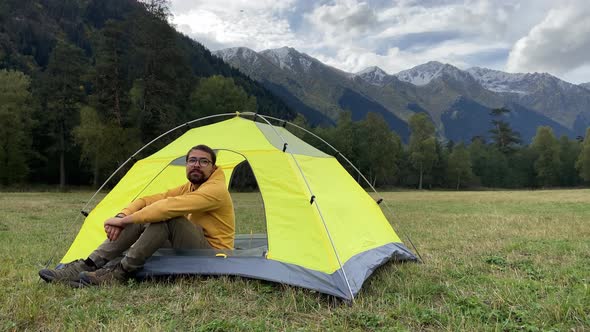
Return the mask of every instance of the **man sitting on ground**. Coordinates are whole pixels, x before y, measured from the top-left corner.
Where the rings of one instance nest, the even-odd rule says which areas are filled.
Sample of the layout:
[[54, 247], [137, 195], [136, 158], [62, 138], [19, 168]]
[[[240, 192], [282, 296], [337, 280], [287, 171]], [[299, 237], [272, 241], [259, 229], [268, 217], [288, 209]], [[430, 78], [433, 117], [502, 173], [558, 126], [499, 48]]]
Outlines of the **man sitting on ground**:
[[[224, 172], [215, 165], [216, 159], [215, 151], [205, 145], [197, 145], [189, 150], [186, 157], [186, 175], [189, 182], [181, 186], [162, 193], [137, 199], [129, 205], [113, 218], [108, 219], [103, 223], [107, 238], [86, 260], [81, 259], [67, 264], [61, 269], [44, 269], [39, 272], [40, 277], [48, 282], [64, 282], [79, 286], [101, 284], [124, 281], [142, 268], [146, 260], [162, 247], [169, 246], [176, 249], [232, 249], [234, 243], [235, 219], [232, 201], [226, 186]], [[110, 261], [122, 255], [127, 249], [128, 251], [118, 264], [106, 264]]]

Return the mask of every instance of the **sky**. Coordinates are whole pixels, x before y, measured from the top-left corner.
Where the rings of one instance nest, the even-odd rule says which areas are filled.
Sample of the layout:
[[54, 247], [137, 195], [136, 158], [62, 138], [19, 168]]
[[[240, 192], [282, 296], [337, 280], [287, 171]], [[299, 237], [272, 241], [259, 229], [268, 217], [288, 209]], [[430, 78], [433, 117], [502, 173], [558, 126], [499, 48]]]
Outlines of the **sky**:
[[445, 62], [465, 70], [475, 66], [515, 73], [546, 72], [572, 83], [590, 82], [590, 1], [586, 0], [422, 0], [373, 0], [369, 1], [347, 0], [171, 0], [172, 22], [179, 31], [193, 38], [212, 51], [232, 47], [246, 47], [258, 51], [288, 46], [313, 57], [328, 65], [354, 73], [371, 66], [377, 66], [391, 74], [431, 61]]

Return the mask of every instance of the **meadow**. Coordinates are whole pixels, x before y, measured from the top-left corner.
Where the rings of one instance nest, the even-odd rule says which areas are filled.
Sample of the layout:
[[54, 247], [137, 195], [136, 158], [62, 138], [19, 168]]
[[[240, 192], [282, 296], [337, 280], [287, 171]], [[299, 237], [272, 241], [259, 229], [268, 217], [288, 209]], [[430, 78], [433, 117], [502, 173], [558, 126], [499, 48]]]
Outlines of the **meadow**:
[[[423, 264], [387, 264], [376, 271], [365, 284], [352, 305], [314, 291], [273, 283], [236, 277], [190, 277], [171, 280], [140, 282], [132, 280], [123, 285], [80, 289], [40, 281], [37, 273], [53, 256], [52, 267], [62, 258], [82, 224], [79, 210], [91, 196], [91, 192], [49, 193], [0, 193], [0, 330], [112, 330], [286, 331], [585, 331], [590, 329], [590, 189], [573, 190], [453, 192], [405, 191], [382, 193], [387, 208], [383, 210], [402, 239], [411, 238], [424, 260]], [[259, 196], [251, 193], [235, 193], [238, 232], [259, 232], [264, 230]]]

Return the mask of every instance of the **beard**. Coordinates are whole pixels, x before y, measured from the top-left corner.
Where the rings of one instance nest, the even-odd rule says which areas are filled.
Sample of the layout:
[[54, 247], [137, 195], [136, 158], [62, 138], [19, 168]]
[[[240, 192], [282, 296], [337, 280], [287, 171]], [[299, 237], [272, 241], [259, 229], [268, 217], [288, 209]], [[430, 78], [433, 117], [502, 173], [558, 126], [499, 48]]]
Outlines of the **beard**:
[[205, 179], [205, 174], [201, 171], [194, 169], [196, 170], [193, 170], [187, 174], [187, 177], [190, 182], [195, 185], [199, 185], [203, 183], [208, 179], [206, 177]]

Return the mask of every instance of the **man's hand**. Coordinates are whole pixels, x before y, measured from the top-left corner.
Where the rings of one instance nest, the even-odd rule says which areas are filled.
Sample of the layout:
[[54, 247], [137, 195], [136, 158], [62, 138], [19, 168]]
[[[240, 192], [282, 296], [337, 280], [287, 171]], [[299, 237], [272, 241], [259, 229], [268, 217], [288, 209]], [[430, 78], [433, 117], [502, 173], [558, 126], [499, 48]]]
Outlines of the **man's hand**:
[[118, 217], [108, 218], [104, 223], [104, 227], [107, 237], [111, 241], [116, 241], [120, 234], [127, 224], [132, 222], [131, 216], [127, 216], [122, 218]]
[[122, 227], [119, 227], [105, 224], [104, 228], [107, 235], [107, 237], [110, 241], [114, 241], [117, 240], [120, 234], [123, 229]]

